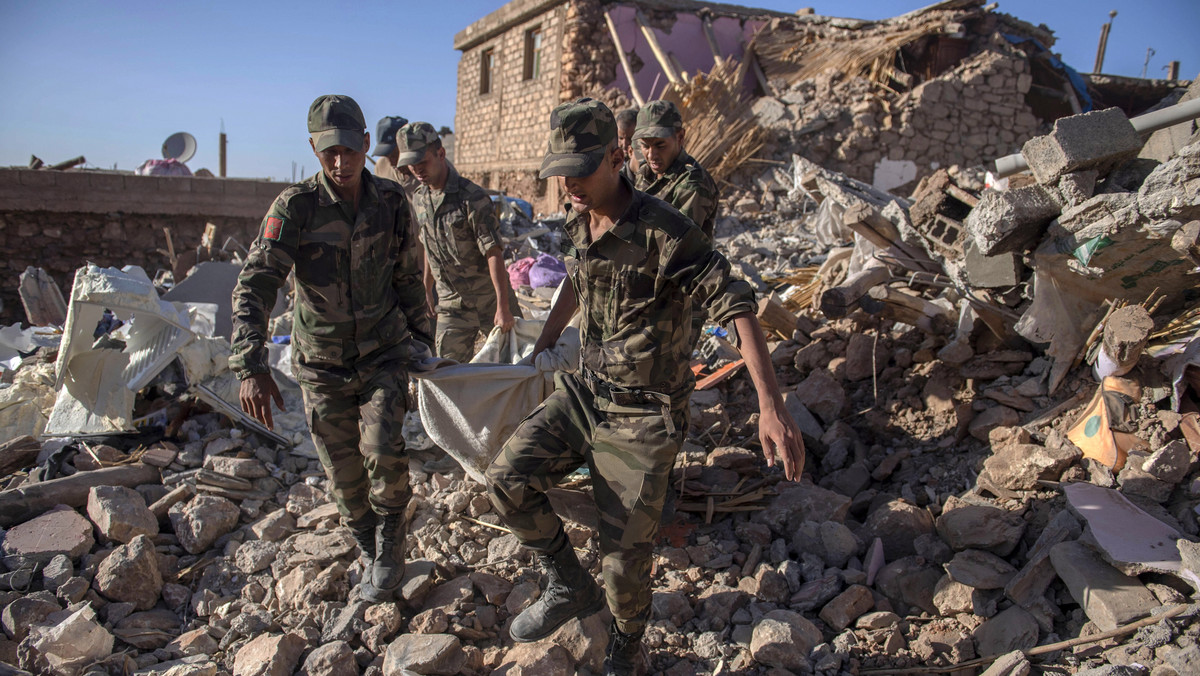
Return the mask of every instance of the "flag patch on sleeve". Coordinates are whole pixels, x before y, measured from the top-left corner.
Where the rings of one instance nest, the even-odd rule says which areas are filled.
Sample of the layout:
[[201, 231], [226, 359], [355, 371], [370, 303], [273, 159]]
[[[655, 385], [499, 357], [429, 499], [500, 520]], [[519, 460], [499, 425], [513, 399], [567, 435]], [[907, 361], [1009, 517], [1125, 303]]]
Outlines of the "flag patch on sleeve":
[[267, 217], [264, 224], [263, 233], [264, 238], [276, 241], [280, 239], [282, 233], [283, 219], [276, 217]]

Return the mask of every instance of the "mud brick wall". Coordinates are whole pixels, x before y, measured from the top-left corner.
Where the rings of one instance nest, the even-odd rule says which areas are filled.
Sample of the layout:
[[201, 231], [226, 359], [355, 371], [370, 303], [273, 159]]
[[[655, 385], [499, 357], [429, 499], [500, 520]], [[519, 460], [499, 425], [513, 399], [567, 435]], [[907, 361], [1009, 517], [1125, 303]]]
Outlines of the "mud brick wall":
[[157, 270], [169, 268], [164, 227], [170, 227], [176, 252], [197, 246], [207, 222], [217, 225], [221, 244], [230, 236], [246, 247], [254, 239], [265, 211], [286, 184], [255, 180], [177, 177], [149, 177], [109, 172], [72, 171], [62, 172], [0, 169], [0, 249], [6, 253], [0, 260], [0, 326], [26, 320], [18, 293], [19, 275], [29, 266], [46, 268], [68, 298], [76, 269], [90, 262], [103, 266], [141, 265], [152, 278]]
[[[568, 3], [530, 0], [526, 2], [510, 3], [456, 36], [455, 47], [461, 50], [457, 80], [458, 92], [455, 125], [455, 164], [460, 173], [486, 188], [499, 189], [535, 202], [546, 193], [545, 182], [535, 178], [545, 150], [548, 114], [560, 101], [560, 72]], [[541, 29], [540, 74], [526, 79], [526, 35], [533, 29]], [[482, 59], [488, 50], [495, 56], [489, 92], [481, 93]]]

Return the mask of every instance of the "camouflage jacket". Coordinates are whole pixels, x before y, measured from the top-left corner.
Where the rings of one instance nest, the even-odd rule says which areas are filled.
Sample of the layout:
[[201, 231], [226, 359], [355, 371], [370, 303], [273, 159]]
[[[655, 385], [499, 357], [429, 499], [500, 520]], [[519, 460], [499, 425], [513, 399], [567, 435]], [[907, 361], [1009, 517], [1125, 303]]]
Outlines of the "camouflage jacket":
[[667, 394], [677, 404], [686, 400], [695, 383], [688, 365], [692, 349], [690, 319], [695, 304], [704, 307], [714, 322], [728, 325], [736, 314], [755, 311], [755, 295], [751, 284], [732, 275], [729, 261], [713, 248], [712, 240], [701, 235], [696, 227], [659, 199], [635, 190], [627, 213], [595, 242], [590, 242], [587, 214], [572, 214], [563, 227], [571, 240], [566, 249], [568, 274], [579, 301], [582, 318], [581, 366], [612, 384]]
[[675, 161], [660, 178], [656, 178], [648, 164], [643, 163], [638, 169], [636, 185], [637, 189], [664, 200], [693, 220], [710, 239], [714, 237], [715, 219], [719, 203], [719, 192], [715, 182], [704, 168], [692, 157], [681, 150]]
[[486, 252], [493, 247], [503, 245], [499, 232], [499, 225], [490, 197], [482, 188], [461, 176], [450, 164], [447, 180], [442, 192], [434, 191], [427, 185], [420, 185], [413, 197], [414, 210], [420, 229], [420, 235], [435, 282], [439, 311], [458, 309], [476, 309], [490, 305], [494, 307], [495, 291], [489, 274]]
[[269, 371], [266, 348], [268, 319], [279, 289], [294, 269], [296, 294], [292, 340], [298, 363], [315, 369], [352, 367], [358, 359], [376, 359], [405, 343], [411, 336], [432, 346], [431, 323], [426, 311], [420, 250], [406, 197], [398, 184], [372, 176], [363, 170], [364, 190], [355, 219], [348, 217], [349, 206], [336, 196], [323, 172], [287, 188], [276, 199], [263, 222], [233, 292], [232, 368], [239, 378]]

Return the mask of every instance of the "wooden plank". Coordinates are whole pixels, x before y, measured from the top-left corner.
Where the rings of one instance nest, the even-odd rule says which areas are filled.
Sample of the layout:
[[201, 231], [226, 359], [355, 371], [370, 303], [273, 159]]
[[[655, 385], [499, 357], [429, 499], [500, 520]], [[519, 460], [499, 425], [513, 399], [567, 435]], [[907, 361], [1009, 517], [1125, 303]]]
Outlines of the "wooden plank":
[[661, 46], [656, 36], [641, 10], [637, 9], [635, 17], [637, 22], [641, 30], [665, 75], [666, 75], [670, 83], [674, 84], [678, 83], [680, 79], [678, 74], [669, 60], [666, 53]]
[[133, 488], [139, 485], [162, 483], [159, 468], [140, 463], [135, 463], [84, 472], [44, 482], [25, 485], [12, 490], [0, 492], [0, 526], [7, 527], [26, 521], [41, 514], [60, 503], [73, 508], [83, 507], [86, 503], [90, 489], [99, 486], [121, 486]]
[[610, 35], [618, 56], [619, 60], [630, 86], [630, 91], [639, 108], [645, 105], [645, 100], [638, 89], [633, 72], [624, 49], [620, 41], [619, 36], [614, 23], [610, 15], [610, 10], [605, 10], [604, 15]]
[[720, 368], [716, 371], [697, 382], [696, 390], [706, 390], [727, 379], [739, 371], [745, 366], [744, 359], [739, 359]]

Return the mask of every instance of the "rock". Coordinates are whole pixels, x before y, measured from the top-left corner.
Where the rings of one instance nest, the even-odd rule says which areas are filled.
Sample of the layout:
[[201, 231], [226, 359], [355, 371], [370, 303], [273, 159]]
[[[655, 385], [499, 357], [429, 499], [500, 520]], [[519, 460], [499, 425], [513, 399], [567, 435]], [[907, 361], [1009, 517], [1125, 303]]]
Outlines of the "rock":
[[1000, 556], [1007, 556], [1015, 549], [1025, 531], [1025, 521], [1018, 515], [995, 507], [966, 503], [953, 496], [946, 503], [936, 521], [937, 534], [954, 550], [975, 549], [987, 551]]
[[815, 646], [820, 643], [822, 639], [820, 631], [800, 614], [783, 610], [769, 611], [755, 626], [751, 641], [750, 651], [756, 661], [765, 665], [795, 671], [806, 671], [809, 665], [807, 657]]
[[1050, 557], [1053, 567], [1090, 620], [1103, 630], [1108, 631], [1147, 614], [1160, 605], [1156, 599], [1138, 579], [1123, 574], [1104, 561], [1091, 549], [1077, 541], [1060, 543], [1051, 548]]
[[369, 624], [375, 626], [381, 626], [385, 628], [385, 633], [390, 634], [394, 633], [402, 627], [403, 617], [397, 603], [389, 602], [370, 605], [365, 611], [364, 620]]
[[99, 564], [93, 584], [96, 590], [111, 600], [132, 603], [137, 610], [148, 610], [154, 607], [162, 590], [163, 583], [153, 542], [145, 535], [136, 535], [129, 544], [118, 547]]
[[433, 634], [411, 635], [406, 634], [398, 637], [389, 644], [384, 658], [383, 669], [384, 676], [400, 676], [407, 670], [421, 674], [450, 676], [457, 674], [465, 661], [465, 655], [458, 637], [448, 634]]
[[262, 540], [249, 540], [239, 546], [234, 556], [234, 563], [243, 573], [252, 574], [267, 568], [275, 558], [279, 548], [276, 543]]
[[976, 248], [982, 255], [990, 256], [1013, 252], [1019, 253], [1034, 244], [1044, 232], [1046, 227], [1062, 211], [1061, 198], [1056, 190], [1040, 185], [1030, 185], [1003, 191], [986, 191], [964, 221], [964, 225]]
[[851, 625], [859, 616], [868, 611], [874, 606], [874, 599], [870, 590], [866, 586], [856, 584], [849, 587], [831, 601], [820, 611], [819, 618], [836, 631], [840, 631]]
[[[574, 673], [574, 664], [569, 653], [562, 647], [551, 643], [538, 642], [534, 643], [518, 643], [506, 652], [503, 660], [496, 671], [511, 676], [539, 676], [543, 674], [565, 674]], [[385, 670], [384, 676], [395, 676]]]
[[1005, 654], [993, 662], [980, 676], [1027, 676], [1031, 670], [1031, 666], [1023, 652], [1018, 650]]
[[[151, 610], [133, 613], [116, 622], [113, 632], [116, 637], [144, 651], [151, 651], [166, 646], [179, 632], [180, 620], [178, 615], [169, 610], [158, 608]], [[108, 622], [113, 623], [111, 613]], [[110, 604], [106, 609], [117, 604]]]
[[1126, 465], [1120, 472], [1118, 476], [1120, 483], [1120, 491], [1126, 495], [1142, 497], [1157, 503], [1165, 503], [1169, 498], [1174, 486], [1158, 479], [1138, 467], [1131, 465]]
[[747, 472], [760, 468], [762, 463], [762, 454], [740, 447], [726, 446], [716, 448], [709, 452], [705, 460], [705, 465], [741, 472]]
[[814, 414], [827, 426], [839, 419], [846, 400], [845, 392], [840, 383], [825, 369], [816, 369], [803, 381], [794, 390], [796, 396], [803, 405]]
[[131, 488], [115, 486], [100, 486], [90, 489], [87, 504], [87, 514], [96, 527], [102, 541], [130, 542], [135, 535], [144, 535], [152, 538], [159, 533], [158, 519], [148, 509], [141, 494]]
[[204, 460], [203, 468], [226, 475], [250, 480], [270, 476], [266, 466], [259, 460], [252, 458], [239, 458], [227, 456], [210, 455]]
[[875, 611], [864, 614], [855, 621], [855, 627], [861, 629], [873, 630], [884, 629], [895, 626], [900, 624], [901, 619], [896, 613], [889, 611]]
[[971, 659], [975, 657], [974, 645], [970, 637], [959, 630], [945, 627], [935, 623], [928, 625], [922, 629], [919, 636], [910, 646], [912, 650], [922, 661], [929, 662], [935, 658], [953, 664]]
[[982, 594], [974, 588], [954, 580], [949, 575], [945, 575], [938, 582], [934, 591], [933, 602], [941, 616], [950, 617], [962, 613], [973, 613], [975, 608], [982, 604]]
[[1061, 542], [1078, 539], [1082, 531], [1079, 521], [1066, 509], [1057, 512], [1047, 524], [1029, 552], [1025, 566], [1005, 585], [1005, 594], [1016, 603], [1024, 607], [1028, 607], [1043, 598], [1046, 590], [1057, 576], [1049, 559], [1050, 549]]
[[218, 666], [206, 653], [175, 660], [157, 663], [134, 672], [134, 676], [216, 676], [218, 672]]
[[1152, 454], [1144, 463], [1142, 469], [1159, 480], [1173, 485], [1181, 482], [1186, 476], [1191, 464], [1192, 454], [1186, 440], [1175, 440], [1165, 444]]
[[417, 607], [421, 607], [427, 595], [433, 587], [436, 577], [436, 563], [426, 560], [414, 560], [406, 563], [405, 574], [401, 584], [401, 595], [403, 599]]
[[173, 528], [181, 546], [190, 554], [200, 554], [210, 548], [217, 539], [232, 530], [237, 524], [241, 512], [235, 503], [225, 498], [201, 494], [186, 503], [178, 503], [172, 506], [168, 513]]
[[305, 639], [295, 632], [285, 634], [263, 634], [251, 640], [238, 650], [234, 663], [233, 676], [291, 676], [296, 669], [306, 645]]
[[409, 633], [414, 634], [442, 634], [446, 632], [449, 627], [449, 621], [444, 610], [440, 608], [432, 608], [421, 612], [414, 616], [408, 625]]
[[1046, 480], [1057, 481], [1064, 470], [1081, 457], [1081, 452], [1072, 445], [1065, 444], [1058, 448], [1051, 448], [1035, 444], [1010, 444], [995, 451], [984, 463], [983, 472], [1000, 487], [1016, 490], [1031, 490], [1039, 487], [1038, 480]]
[[968, 549], [958, 553], [945, 566], [947, 573], [952, 579], [977, 589], [1001, 589], [1017, 573], [1016, 569], [1004, 559], [984, 551]]
[[607, 648], [612, 617], [608, 612], [597, 612], [580, 619], [573, 619], [565, 623], [544, 641], [566, 649], [575, 667], [587, 668], [598, 673], [601, 669]]
[[879, 341], [877, 336], [864, 333], [855, 333], [848, 340], [846, 351], [845, 378], [851, 382], [855, 382], [866, 379], [879, 374], [888, 363], [887, 345]]
[[219, 649], [218, 643], [208, 632], [207, 628], [200, 628], [185, 632], [168, 643], [165, 649], [174, 656], [208, 655], [216, 653]]
[[513, 586], [511, 582], [498, 576], [482, 571], [475, 571], [469, 576], [479, 594], [489, 603], [499, 606], [503, 605]]
[[973, 417], [968, 426], [968, 431], [971, 436], [982, 441], [988, 441], [990, 431], [999, 427], [1010, 427], [1020, 424], [1020, 414], [1015, 410], [1006, 406], [991, 406]]
[[258, 539], [266, 541], [280, 541], [296, 529], [296, 522], [292, 515], [282, 508], [263, 517], [258, 521], [251, 525], [251, 530]]
[[780, 536], [792, 536], [804, 521], [821, 522], [828, 521], [843, 522], [848, 511], [851, 500], [847, 497], [819, 487], [806, 481], [795, 484], [777, 484], [777, 494], [763, 510], [756, 512], [752, 518], [753, 522], [767, 525]]
[[934, 532], [934, 520], [927, 510], [915, 506], [901, 500], [893, 500], [878, 507], [869, 514], [862, 529], [863, 539], [869, 542], [878, 537], [883, 542], [884, 552], [889, 561], [915, 554], [914, 540], [921, 535]]
[[90, 607], [84, 606], [51, 626], [36, 626], [31, 628], [28, 638], [22, 643], [22, 647], [28, 647], [46, 661], [52, 673], [61, 674], [75, 674], [112, 655], [113, 636], [95, 620], [95, 613]]
[[974, 632], [977, 650], [980, 655], [991, 655], [1032, 648], [1036, 645], [1039, 635], [1039, 625], [1032, 615], [1018, 606], [1011, 606], [983, 623]]
[[652, 617], [656, 619], [667, 620], [679, 628], [692, 619], [695, 615], [688, 596], [681, 592], [667, 592], [655, 591], [652, 596]]
[[69, 579], [74, 576], [74, 569], [70, 557], [64, 554], [60, 554], [53, 557], [45, 566], [42, 571], [45, 589], [51, 591], [57, 590], [60, 585]]
[[1171, 652], [1166, 656], [1165, 661], [1180, 675], [1200, 673], [1200, 646], [1193, 644]]
[[41, 595], [28, 595], [17, 599], [8, 604], [0, 615], [0, 621], [7, 636], [17, 642], [21, 641], [28, 635], [30, 627], [43, 621], [48, 615], [62, 610], [58, 603]]
[[467, 574], [453, 579], [435, 587], [425, 599], [424, 608], [441, 608], [449, 615], [455, 614], [468, 602], [474, 597], [474, 586], [472, 580]]
[[1057, 119], [1050, 134], [1032, 138], [1025, 143], [1021, 152], [1039, 183], [1052, 185], [1061, 176], [1069, 172], [1091, 169], [1103, 174], [1125, 160], [1135, 157], [1142, 148], [1142, 140], [1122, 110], [1118, 108], [1109, 108]]
[[319, 646], [312, 650], [307, 657], [296, 676], [359, 676], [359, 669], [354, 659], [354, 653], [349, 644], [343, 641], [336, 641]]
[[920, 558], [913, 556], [890, 562], [881, 569], [875, 580], [876, 588], [890, 599], [919, 608], [935, 615], [938, 611], [933, 601], [934, 589], [943, 575], [943, 571], [926, 563]]
[[794, 610], [806, 612], [822, 606], [836, 596], [842, 588], [842, 580], [837, 574], [830, 574], [802, 584], [788, 601], [788, 605]]
[[92, 522], [68, 508], [59, 508], [11, 528], [6, 532], [0, 549], [3, 553], [9, 570], [45, 564], [61, 553], [76, 561], [95, 545]]
[[723, 629], [730, 621], [734, 613], [749, 601], [748, 595], [738, 589], [718, 584], [713, 584], [702, 592], [699, 597], [697, 607], [698, 612], [707, 620], [710, 626], [715, 629]]

